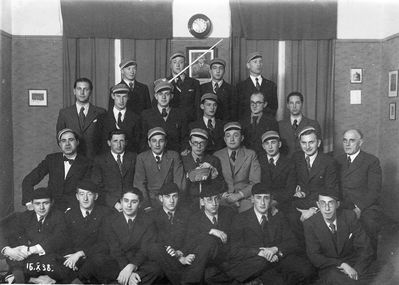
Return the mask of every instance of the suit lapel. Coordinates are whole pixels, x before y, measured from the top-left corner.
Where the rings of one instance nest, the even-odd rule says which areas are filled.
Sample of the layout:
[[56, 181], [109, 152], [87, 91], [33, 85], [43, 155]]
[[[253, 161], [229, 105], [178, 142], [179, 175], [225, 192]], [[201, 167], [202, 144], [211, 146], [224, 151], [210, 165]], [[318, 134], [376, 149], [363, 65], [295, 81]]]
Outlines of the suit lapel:
[[236, 175], [241, 168], [246, 159], [245, 154], [245, 150], [242, 148], [240, 148], [237, 153], [237, 158], [235, 162], [234, 169], [234, 175]]
[[233, 175], [230, 164], [230, 161], [227, 148], [224, 148], [222, 152], [222, 159], [220, 159], [221, 164], [222, 168], [228, 172], [228, 178], [229, 176], [232, 180], [233, 179]]
[[309, 172], [309, 175], [308, 180], [312, 179], [318, 172], [319, 171], [320, 159], [320, 153], [318, 153]]
[[[349, 168], [347, 168], [346, 164], [347, 166], [346, 158], [345, 160], [343, 163], [345, 168], [344, 168], [345, 170], [344, 175], [346, 176], [350, 174], [361, 166], [363, 162], [364, 158], [363, 154], [364, 153], [360, 152], [353, 162], [352, 161]], [[344, 156], [346, 157], [346, 155]]]
[[125, 152], [123, 159], [122, 176], [123, 177], [125, 177], [128, 171], [131, 167], [132, 162], [131, 160], [132, 154], [130, 153]]
[[162, 178], [162, 180], [166, 180], [164, 179], [166, 178], [172, 163], [172, 159], [169, 157], [167, 152], [166, 151], [162, 157], [161, 164], [161, 168], [159, 172]]
[[78, 114], [76, 106], [76, 103], [75, 103], [67, 109], [68, 114], [69, 118], [71, 118], [72, 121], [71, 128], [75, 130], [80, 130], [82, 131], [80, 127]]
[[341, 213], [343, 212], [339, 211], [337, 213], [337, 248], [338, 254], [341, 254], [341, 252], [350, 233], [349, 234], [348, 229], [344, 215], [341, 215]]
[[252, 228], [253, 232], [257, 234], [257, 235], [262, 237], [263, 240], [263, 234], [262, 229], [257, 218], [254, 210], [252, 208], [250, 211], [248, 222], [250, 228]]
[[[61, 152], [56, 162], [56, 166], [54, 167], [54, 171], [58, 181], [59, 181], [62, 183], [66, 179], [65, 174], [65, 170], [63, 158], [63, 154]], [[71, 168], [68, 173], [69, 175]]]
[[280, 155], [280, 158], [278, 159], [273, 171], [272, 172], [272, 176], [273, 180], [281, 174], [285, 168], [286, 164], [282, 157]]
[[[314, 222], [318, 224], [318, 227], [316, 228], [320, 229], [319, 234], [321, 236], [320, 238], [321, 240], [325, 240], [328, 244], [328, 248], [330, 248], [335, 252], [336, 256], [338, 256], [338, 252], [337, 250], [338, 246], [335, 245], [332, 234], [324, 220], [321, 214], [322, 213], [318, 213]], [[337, 223], [337, 228], [338, 226], [338, 221]]]
[[79, 171], [80, 157], [80, 155], [77, 155], [68, 172], [65, 178], [65, 182], [66, 181], [72, 177], [75, 173]]
[[95, 118], [97, 114], [97, 112], [94, 105], [90, 104], [90, 106], [87, 115], [85, 119], [85, 123], [83, 128], [82, 131], [83, 132], [85, 132], [87, 128], [91, 125], [92, 122]]

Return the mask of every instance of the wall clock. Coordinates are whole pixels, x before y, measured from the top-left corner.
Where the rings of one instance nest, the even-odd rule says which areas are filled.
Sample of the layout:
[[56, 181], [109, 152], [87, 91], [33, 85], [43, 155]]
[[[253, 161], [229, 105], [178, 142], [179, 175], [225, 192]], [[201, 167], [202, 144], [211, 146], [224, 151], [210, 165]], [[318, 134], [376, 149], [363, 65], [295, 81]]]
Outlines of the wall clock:
[[202, 39], [209, 35], [210, 32], [212, 28], [212, 24], [210, 20], [206, 15], [202, 14], [196, 14], [191, 17], [188, 22], [188, 28], [190, 32], [194, 37]]

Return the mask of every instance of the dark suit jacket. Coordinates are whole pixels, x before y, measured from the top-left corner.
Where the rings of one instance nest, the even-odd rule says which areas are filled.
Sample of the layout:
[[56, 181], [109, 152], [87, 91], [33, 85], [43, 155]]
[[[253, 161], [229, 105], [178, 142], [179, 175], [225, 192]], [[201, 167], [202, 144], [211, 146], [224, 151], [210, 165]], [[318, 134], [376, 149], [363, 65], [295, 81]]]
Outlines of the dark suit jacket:
[[121, 271], [127, 264], [131, 263], [139, 267], [147, 258], [147, 249], [150, 244], [156, 241], [156, 234], [154, 225], [149, 217], [144, 214], [139, 213], [134, 220], [133, 230], [129, 233], [128, 225], [124, 216], [123, 213], [115, 213], [115, 214], [106, 218], [104, 232], [105, 230], [106, 239], [110, 250], [110, 254], [117, 262]]
[[371, 247], [369, 238], [364, 231], [356, 217], [354, 212], [350, 210], [339, 210], [337, 213], [337, 242], [336, 247], [332, 235], [320, 212], [308, 219], [303, 223], [306, 242], [307, 255], [314, 266], [320, 269], [331, 267], [336, 267], [344, 262], [349, 264], [357, 270], [359, 274], [364, 273], [373, 260], [373, 251]]
[[[218, 119], [225, 121], [229, 121], [236, 117], [236, 100], [234, 91], [235, 91], [232, 85], [223, 80], [222, 84], [219, 88], [216, 94], [218, 98], [218, 105], [215, 117]], [[201, 96], [206, 93], [215, 93], [212, 85], [212, 81], [205, 83], [200, 85], [200, 92]], [[203, 113], [202, 109], [199, 114]]]
[[67, 233], [69, 240], [67, 244], [67, 249], [65, 250], [65, 254], [71, 254], [82, 250], [87, 258], [97, 253], [108, 253], [108, 248], [106, 245], [102, 230], [105, 218], [111, 214], [111, 210], [105, 206], [96, 205], [88, 217], [84, 218], [80, 209], [79, 206], [72, 208], [65, 213], [65, 217]]
[[201, 116], [201, 118], [189, 124], [189, 134], [193, 128], [200, 128], [206, 130], [207, 130], [209, 137], [206, 152], [212, 154], [216, 151], [221, 149], [225, 147], [224, 134], [224, 122], [218, 119], [215, 120], [215, 124], [214, 128], [211, 132], [205, 124], [203, 119]]
[[79, 121], [78, 113], [76, 107], [76, 103], [71, 106], [60, 110], [57, 122], [56, 129], [57, 134], [61, 130], [65, 128], [69, 128], [75, 131], [79, 136], [79, 144], [78, 151], [86, 156], [91, 159], [100, 151], [100, 141], [101, 137], [99, 128], [98, 127], [98, 120], [101, 115], [105, 113], [105, 109], [90, 104], [90, 106], [86, 117], [84, 126], [81, 128]]
[[[314, 127], [319, 138], [322, 140], [322, 134], [320, 126], [318, 122], [310, 119], [302, 115], [302, 119], [298, 126], [297, 130], [294, 130], [291, 124], [290, 118], [282, 120], [278, 122], [280, 135], [282, 142], [283, 146], [281, 151], [286, 154], [290, 157], [296, 152], [301, 151], [300, 142], [299, 144], [298, 134], [300, 130], [307, 126], [311, 126]], [[321, 152], [322, 150], [322, 143], [321, 145]]]
[[[127, 110], [123, 121], [121, 126], [121, 130], [124, 130], [127, 134], [127, 146], [126, 150], [130, 151], [135, 152], [139, 151], [139, 147], [141, 136], [141, 124], [139, 115], [131, 111]], [[115, 118], [113, 112], [113, 108], [102, 116], [99, 121], [99, 127], [101, 131], [101, 149], [103, 153], [109, 150], [109, 147], [107, 143], [109, 133], [117, 128]]]
[[[140, 116], [140, 115], [142, 111], [151, 107], [151, 103], [149, 91], [148, 86], [135, 80], [133, 90], [130, 90], [128, 94], [127, 109], [133, 112], [137, 115]], [[114, 101], [111, 96], [111, 90], [110, 92], [108, 110], [112, 110], [112, 109], [114, 105]], [[124, 84], [128, 87], [129, 87], [123, 79], [119, 84]]]
[[121, 175], [118, 165], [111, 153], [111, 151], [107, 151], [107, 152], [95, 158], [94, 161], [91, 176], [92, 181], [99, 185], [101, 189], [102, 202], [105, 202], [106, 205], [112, 208], [114, 207], [115, 203], [119, 201], [122, 195], [124, 188], [131, 187], [133, 186], [133, 182], [135, 171], [135, 167], [137, 155], [136, 153], [126, 152], [123, 157], [123, 171]]
[[374, 206], [378, 206], [381, 191], [382, 175], [379, 159], [373, 155], [367, 153], [361, 150], [360, 152], [348, 169], [347, 162], [347, 155], [344, 154], [336, 158], [338, 165], [340, 177], [340, 186], [343, 196], [343, 201], [346, 207], [353, 209], [355, 203], [361, 210]]
[[54, 153], [46, 156], [44, 160], [23, 179], [22, 186], [22, 204], [24, 205], [32, 200], [32, 194], [34, 190], [34, 186], [38, 184], [47, 174], [49, 175], [48, 186], [51, 190], [55, 204], [54, 206], [63, 211], [67, 208], [77, 203], [75, 195], [77, 182], [84, 177], [89, 170], [91, 165], [90, 160], [83, 156], [78, 154], [75, 160], [72, 164], [65, 179], [64, 178], [64, 168], [63, 153]]
[[162, 127], [166, 131], [167, 135], [167, 143], [166, 147], [170, 150], [173, 150], [179, 152], [183, 150], [184, 146], [188, 139], [188, 128], [187, 119], [181, 109], [175, 108], [171, 108], [168, 116], [166, 122], [162, 117], [157, 107], [155, 107], [150, 109], [144, 110], [141, 116], [142, 120], [142, 133], [143, 133], [141, 145], [142, 151], [148, 149], [147, 137], [147, 133], [149, 129], [156, 127]]
[[313, 163], [311, 170], [308, 172], [304, 152], [296, 152], [293, 158], [297, 176], [297, 184], [301, 187], [301, 191], [306, 193], [306, 198], [294, 198], [294, 206], [303, 209], [307, 209], [311, 207], [316, 207], [315, 203], [318, 199], [319, 191], [327, 189], [333, 189], [334, 192], [338, 193], [338, 181], [336, 164], [333, 158], [326, 154], [318, 152], [317, 156]]
[[280, 154], [280, 156], [275, 166], [271, 166], [267, 158], [266, 152], [264, 152], [258, 156], [261, 169], [261, 179], [262, 183], [266, 183], [270, 185], [273, 191], [273, 197], [278, 203], [277, 207], [283, 211], [289, 208], [291, 204], [297, 183], [296, 182], [296, 175], [294, 162], [290, 159]]
[[[237, 89], [238, 103], [238, 119], [242, 119], [250, 113], [250, 97], [253, 93], [257, 91], [257, 90], [250, 77], [238, 83], [236, 89]], [[274, 116], [276, 113], [278, 107], [277, 92], [277, 85], [273, 82], [263, 77], [262, 78], [262, 83], [260, 88], [260, 92], [262, 92], [265, 96], [265, 98], [268, 103], [268, 105], [265, 111], [270, 114]]]
[[[156, 161], [151, 150], [138, 154], [135, 169], [134, 182], [134, 186], [142, 191], [145, 201], [143, 205], [144, 208], [150, 206], [155, 206], [159, 204], [157, 195], [160, 189], [163, 184], [173, 182], [177, 184], [179, 190], [183, 191], [185, 188], [185, 178], [184, 178], [182, 162], [178, 153], [174, 151], [167, 151], [163, 154], [159, 170]], [[151, 203], [157, 203], [154, 205]]]
[[261, 139], [262, 135], [267, 131], [273, 130], [279, 132], [279, 128], [278, 124], [273, 115], [267, 113], [263, 113], [259, 121], [256, 125], [251, 123], [251, 117], [252, 116], [248, 115], [241, 120], [241, 122], [243, 129], [244, 139], [243, 144], [248, 148], [254, 150], [258, 153], [262, 153], [263, 151]]

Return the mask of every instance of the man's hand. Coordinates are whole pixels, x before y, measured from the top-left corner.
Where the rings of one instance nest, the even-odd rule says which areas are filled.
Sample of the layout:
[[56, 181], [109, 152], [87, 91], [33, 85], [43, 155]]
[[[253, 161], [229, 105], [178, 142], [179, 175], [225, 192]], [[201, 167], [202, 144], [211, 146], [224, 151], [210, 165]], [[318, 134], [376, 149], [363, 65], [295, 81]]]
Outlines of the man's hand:
[[342, 263], [341, 265], [337, 267], [339, 270], [349, 276], [351, 279], [358, 280], [358, 274], [356, 270], [348, 264], [346, 263]]
[[195, 255], [193, 254], [189, 254], [185, 257], [183, 256], [179, 258], [179, 262], [184, 265], [191, 265], [195, 258]]
[[357, 219], [360, 219], [361, 213], [360, 207], [359, 209], [356, 205], [355, 208], [352, 210], [355, 212]]
[[270, 248], [261, 247], [260, 250], [262, 252], [262, 256], [268, 260], [270, 262], [274, 262], [273, 260], [277, 261], [278, 259], [278, 257], [276, 255], [278, 251], [278, 248], [276, 247], [268, 247]]
[[222, 242], [222, 243], [226, 243], [227, 241], [227, 236], [223, 231], [216, 229], [211, 229], [209, 233], [211, 235], [213, 235], [219, 238]]
[[224, 197], [228, 203], [235, 203], [239, 201], [239, 200], [243, 198], [241, 194], [239, 193], [226, 193], [224, 196]]
[[306, 193], [302, 191], [301, 192], [301, 188], [300, 185], [297, 185], [296, 187], [295, 194], [292, 196], [299, 198], [304, 198], [306, 197]]
[[183, 150], [180, 154], [182, 156], [188, 156], [186, 155], [190, 154], [191, 151], [188, 149]]
[[130, 276], [137, 268], [138, 267], [133, 264], [127, 264], [122, 270], [119, 274], [117, 278], [118, 283], [122, 285], [127, 285], [129, 281]]
[[131, 285], [136, 285], [141, 282], [141, 279], [138, 273], [133, 272], [130, 276], [128, 284]]
[[28, 247], [23, 245], [22, 246], [14, 247], [15, 248], [6, 247], [6, 249], [4, 251], [4, 255], [10, 259], [11, 260], [21, 261], [25, 259], [29, 256]]
[[33, 209], [33, 205], [32, 202], [29, 202], [25, 204], [26, 207], [28, 211], [33, 211], [34, 207]]
[[312, 207], [306, 210], [304, 210], [296, 208], [300, 213], [301, 211], [301, 215], [300, 219], [302, 223], [303, 222], [318, 212], [318, 208], [314, 207]]
[[114, 207], [118, 212], [122, 212], [122, 206], [120, 202], [116, 202], [118, 203], [115, 203]]
[[66, 259], [63, 264], [67, 267], [75, 271], [79, 270], [78, 269], [76, 266], [76, 264], [80, 258], [85, 256], [84, 252], [82, 251], [78, 251], [78, 252], [71, 254], [65, 255], [64, 258], [66, 258]]

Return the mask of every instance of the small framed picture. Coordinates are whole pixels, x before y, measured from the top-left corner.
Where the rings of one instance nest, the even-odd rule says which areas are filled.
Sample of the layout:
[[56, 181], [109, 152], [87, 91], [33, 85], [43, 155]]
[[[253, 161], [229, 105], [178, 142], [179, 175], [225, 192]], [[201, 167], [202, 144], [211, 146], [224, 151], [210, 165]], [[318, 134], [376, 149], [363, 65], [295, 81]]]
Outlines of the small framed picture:
[[[211, 76], [209, 72], [210, 70], [210, 61], [217, 56], [217, 48], [208, 51], [209, 47], [187, 47], [186, 49], [188, 61], [188, 64], [191, 65], [189, 69], [189, 76], [197, 79], [202, 83], [210, 81]], [[206, 52], [205, 56], [203, 54]]]
[[37, 90], [39, 89], [30, 89], [28, 90], [29, 100], [29, 106], [38, 107], [47, 107], [48, 105], [47, 90], [45, 89]]
[[396, 120], [396, 103], [389, 103], [389, 120]]
[[398, 70], [394, 70], [396, 71], [390, 71], [389, 74], [389, 80], [388, 89], [389, 87], [388, 97], [397, 97], [398, 95]]
[[352, 68], [350, 71], [350, 82], [353, 83], [362, 83], [363, 79], [362, 69], [360, 68]]

